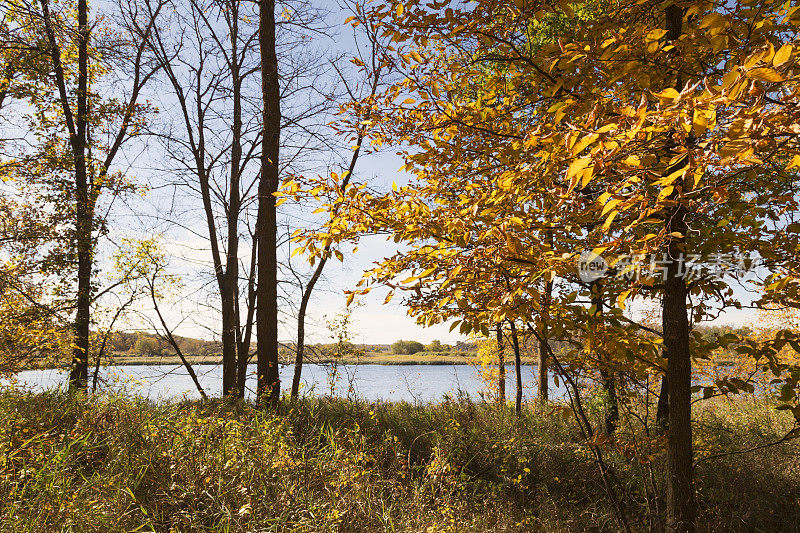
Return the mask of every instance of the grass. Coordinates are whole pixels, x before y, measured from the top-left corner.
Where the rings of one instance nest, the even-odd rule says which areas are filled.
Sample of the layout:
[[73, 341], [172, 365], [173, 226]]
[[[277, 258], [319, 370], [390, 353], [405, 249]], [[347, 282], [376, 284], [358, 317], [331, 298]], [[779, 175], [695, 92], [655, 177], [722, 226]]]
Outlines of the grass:
[[[563, 406], [527, 407], [519, 420], [510, 409], [458, 400], [432, 405], [374, 404], [331, 399], [307, 399], [295, 404], [283, 404], [277, 416], [248, 406], [220, 403], [152, 403], [140, 398], [99, 396], [87, 400], [54, 393], [37, 394], [10, 389], [0, 392], [0, 530], [9, 532], [44, 531], [617, 531], [600, 477], [581, 436]], [[699, 531], [797, 531], [800, 523], [800, 449], [795, 441], [745, 455], [734, 455], [701, 463], [698, 471]], [[658, 527], [663, 503], [663, 440], [623, 428], [617, 440], [600, 444], [618, 479], [625, 507], [635, 532]], [[715, 399], [695, 411], [697, 456], [740, 449], [778, 438], [790, 425], [790, 419], [758, 400], [730, 402]], [[589, 405], [599, 424], [600, 411]]]

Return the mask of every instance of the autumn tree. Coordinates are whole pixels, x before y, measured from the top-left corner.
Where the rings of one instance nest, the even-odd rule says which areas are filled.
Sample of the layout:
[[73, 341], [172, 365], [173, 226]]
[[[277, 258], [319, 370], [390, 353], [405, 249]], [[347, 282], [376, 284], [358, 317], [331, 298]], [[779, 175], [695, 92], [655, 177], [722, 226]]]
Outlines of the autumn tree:
[[[145, 15], [131, 3], [121, 2], [115, 16], [91, 21], [87, 2], [41, 2], [16, 2], [4, 6], [5, 21], [13, 24], [19, 36], [21, 27], [36, 50], [36, 78], [29, 77], [25, 90], [16, 94], [27, 103], [30, 113], [19, 113], [28, 119], [28, 143], [21, 143], [15, 158], [34, 162], [29, 165], [16, 165], [17, 179], [27, 180], [29, 194], [37, 194], [57, 212], [71, 219], [64, 239], [68, 246], [69, 263], [74, 264], [74, 349], [70, 385], [72, 389], [86, 389], [90, 340], [91, 307], [98, 294], [93, 284], [95, 250], [98, 236], [105, 231], [104, 215], [96, 209], [110, 199], [130, 186], [112, 164], [122, 147], [136, 132], [146, 109], [139, 101], [142, 90], [157, 69], [145, 52], [145, 42], [162, 4], [154, 3]], [[101, 96], [100, 92], [113, 86], [116, 95]], [[67, 279], [73, 272], [70, 268], [63, 272]], [[126, 87], [121, 92], [117, 82]]]
[[[668, 376], [669, 428], [667, 454], [667, 528], [672, 531], [693, 531], [695, 508], [692, 475], [691, 389], [692, 325], [714, 314], [712, 310], [737, 305], [730, 277], [703, 275], [690, 280], [685, 271], [690, 256], [707, 265], [714, 254], [741, 254], [753, 250], [770, 259], [775, 272], [764, 296], [775, 300], [777, 287], [794, 290], [791, 247], [797, 229], [784, 214], [794, 210], [797, 160], [795, 136], [796, 9], [777, 2], [715, 6], [705, 3], [603, 2], [597, 14], [566, 38], [531, 46], [530, 34], [553, 14], [574, 15], [570, 4], [480, 2], [467, 8], [409, 3], [377, 6], [371, 14], [397, 44], [394, 65], [403, 65], [406, 78], [385, 92], [382, 109], [376, 109], [370, 136], [376, 141], [412, 147], [402, 152], [415, 178], [411, 185], [383, 195], [358, 184], [341, 194], [353, 206], [308, 242], [307, 251], [316, 255], [319, 241], [348, 239], [362, 232], [388, 231], [413, 249], [383, 262], [367, 278], [386, 285], [406, 271], [413, 275], [399, 283], [414, 292], [435, 284], [428, 304], [415, 309], [424, 321], [439, 322], [447, 306], [466, 297], [448, 285], [468, 275], [485, 311], [462, 322], [462, 331], [485, 330], [503, 319], [523, 320], [547, 347], [548, 339], [584, 329], [592, 295], [588, 287], [573, 284], [576, 259], [588, 243], [593, 257], [604, 255], [613, 273], [634, 275], [616, 277], [614, 308], [603, 308], [603, 321], [593, 320], [594, 337], [615, 338], [596, 358], [609, 370], [655, 368]], [[626, 301], [646, 295], [662, 301], [663, 354], [654, 358], [653, 343], [636, 337], [636, 326], [620, 315]], [[790, 391], [797, 386], [797, 372], [774, 358], [774, 349], [790, 341], [787, 333], [765, 345], [743, 347], [782, 377]], [[510, 274], [504, 291], [490, 297], [478, 287], [488, 286], [500, 267]], [[485, 63], [500, 60], [509, 67], [486, 74]], [[560, 289], [549, 300], [546, 281], [563, 280]], [[623, 508], [615, 501], [620, 526], [627, 529]], [[783, 396], [791, 408], [796, 394]], [[560, 372], [564, 362], [553, 360]]]

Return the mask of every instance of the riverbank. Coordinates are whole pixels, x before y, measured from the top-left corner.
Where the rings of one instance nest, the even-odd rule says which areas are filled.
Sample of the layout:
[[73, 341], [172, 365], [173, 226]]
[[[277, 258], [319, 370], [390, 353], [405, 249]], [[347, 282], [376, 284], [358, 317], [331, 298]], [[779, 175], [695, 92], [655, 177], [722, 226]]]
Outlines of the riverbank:
[[[190, 402], [154, 404], [135, 397], [100, 397], [88, 402], [58, 394], [31, 394], [11, 390], [0, 393], [0, 442], [3, 460], [0, 472], [1, 530], [14, 532], [63, 530], [88, 531], [366, 531], [618, 531], [596, 466], [578, 429], [557, 403], [541, 408], [527, 406], [519, 419], [509, 410], [481, 403], [449, 402], [426, 406], [313, 399], [281, 406], [278, 416], [248, 406]], [[795, 441], [744, 455], [730, 455], [698, 464], [699, 531], [792, 531], [800, 521], [800, 449]], [[617, 486], [633, 531], [656, 529], [663, 503], [653, 491], [663, 492], [663, 439], [648, 437], [635, 428], [622, 427], [617, 438], [597, 441], [619, 481]], [[779, 438], [791, 418], [759, 401], [711, 400], [695, 410], [697, 458], [743, 449]], [[599, 425], [601, 413], [590, 400], [587, 409]]]
[[[369, 353], [355, 357], [348, 356], [337, 359], [312, 357], [306, 362], [320, 364], [333, 364], [364, 365], [368, 364], [389, 365], [467, 365], [474, 364], [475, 357], [471, 355], [446, 355], [422, 353], [410, 355], [399, 355], [383, 353]], [[156, 356], [148, 356], [121, 354], [109, 359], [103, 363], [120, 366], [145, 365], [179, 365], [183, 364], [180, 358], [174, 355]], [[185, 358], [192, 365], [221, 365], [221, 355], [206, 355], [200, 356], [190, 355]], [[531, 357], [522, 357], [522, 364], [536, 364], [536, 359]], [[285, 365], [293, 364], [293, 360], [289, 358], [282, 358], [281, 363]], [[513, 366], [513, 361], [507, 363], [508, 367]]]

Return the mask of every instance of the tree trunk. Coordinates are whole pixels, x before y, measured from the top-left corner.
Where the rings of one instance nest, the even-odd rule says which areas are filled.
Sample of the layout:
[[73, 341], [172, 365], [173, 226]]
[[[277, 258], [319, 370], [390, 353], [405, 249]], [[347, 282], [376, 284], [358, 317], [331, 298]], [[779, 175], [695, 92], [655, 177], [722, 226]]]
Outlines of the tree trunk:
[[[221, 315], [222, 323], [222, 394], [224, 398], [238, 397], [237, 388], [237, 352], [236, 335], [237, 327], [235, 319], [235, 296], [233, 292], [237, 285], [231, 277], [229, 271], [224, 274], [225, 282], [221, 288], [224, 293], [221, 299], [222, 311]], [[228, 252], [229, 258], [231, 253], [230, 248]]]
[[233, 96], [232, 137], [229, 183], [230, 195], [227, 216], [227, 248], [225, 274], [225, 286], [219, 288], [226, 293], [222, 298], [223, 306], [222, 312], [223, 372], [223, 397], [243, 397], [243, 390], [238, 390], [237, 337], [240, 325], [238, 303], [239, 281], [238, 249], [239, 245], [238, 223], [241, 209], [240, 186], [242, 151], [242, 136], [241, 81], [238, 48], [238, 2], [231, 2], [230, 65]]
[[256, 305], [256, 275], [258, 251], [258, 240], [254, 235], [252, 243], [250, 273], [248, 281], [247, 309], [247, 313], [238, 347], [237, 374], [237, 386], [239, 398], [243, 398], [245, 392], [247, 372], [247, 366], [249, 362], [253, 322]]
[[515, 359], [516, 394], [515, 397], [515, 412], [517, 416], [521, 415], [523, 388], [521, 370], [521, 355], [518, 334], [514, 320], [510, 321], [511, 335]]
[[541, 403], [546, 403], [549, 397], [548, 390], [548, 352], [547, 321], [553, 285], [553, 281], [546, 281], [541, 300], [541, 334], [539, 337], [539, 342], [538, 353], [539, 357], [537, 373], [538, 398]]
[[[685, 279], [678, 272], [678, 257], [683, 251], [676, 238], [669, 246], [670, 258], [664, 292], [662, 321], [665, 353], [667, 357], [668, 403], [668, 440], [667, 463], [668, 472], [667, 491], [667, 526], [669, 531], [680, 532], [694, 532], [695, 507], [692, 480], [691, 382], [691, 363], [689, 343], [689, 326], [687, 312], [687, 291]], [[685, 233], [684, 211], [680, 207], [671, 219], [669, 230]]]
[[278, 370], [277, 260], [277, 229], [275, 193], [278, 187], [279, 177], [278, 161], [280, 133], [280, 97], [278, 69], [275, 45], [275, 1], [259, 0], [259, 38], [262, 79], [262, 111], [263, 145], [261, 157], [261, 173], [258, 192], [257, 232], [259, 241], [256, 326], [257, 336], [257, 401], [276, 408], [281, 394]]
[[505, 366], [504, 349], [503, 332], [501, 323], [498, 323], [496, 331], [498, 362], [498, 400], [501, 405], [504, 405], [506, 400], [505, 387], [506, 375]]
[[615, 374], [612, 370], [606, 369], [601, 369], [600, 371], [603, 388], [605, 392], [607, 404], [605, 408], [605, 426], [606, 434], [611, 435], [616, 431], [619, 419], [619, 410], [616, 389], [616, 379]]
[[89, 33], [87, 0], [78, 0], [78, 67], [77, 112], [75, 122], [75, 134], [70, 136], [75, 168], [76, 219], [77, 287], [76, 316], [74, 326], [74, 336], [73, 364], [68, 382], [70, 390], [83, 390], [87, 389], [88, 373], [88, 361], [90, 342], [90, 310], [92, 295], [91, 281], [93, 257], [92, 234], [93, 217], [89, 187], [86, 156], [86, 144], [88, 121], [88, 53]]
[[[667, 236], [677, 232], [680, 237], [668, 237], [666, 278], [664, 284], [662, 319], [664, 354], [667, 360], [668, 404], [667, 499], [667, 529], [673, 532], [694, 532], [695, 506], [693, 483], [691, 410], [691, 364], [687, 302], [688, 292], [685, 278], [680, 271], [680, 260], [686, 252], [685, 243], [687, 230], [686, 211], [683, 205], [679, 204], [667, 217], [666, 228]], [[665, 10], [668, 41], [676, 41], [682, 33], [683, 9], [672, 3]], [[678, 74], [676, 85], [679, 91], [682, 87], [682, 81]], [[670, 167], [666, 172], [670, 174], [679, 169]]]
[[664, 431], [668, 430], [669, 424], [668, 416], [669, 410], [668, 390], [669, 388], [668, 379], [666, 375], [662, 376], [656, 411], [656, 421], [657, 431]]
[[[601, 380], [605, 396], [606, 403], [604, 416], [605, 420], [605, 430], [608, 435], [613, 434], [616, 430], [619, 418], [619, 410], [616, 389], [616, 385], [615, 372], [611, 360], [603, 349], [599, 342], [594, 342], [594, 347], [595, 355], [599, 364]], [[590, 283], [591, 298], [591, 302], [594, 309], [593, 319], [595, 327], [602, 330], [604, 317], [602, 286], [600, 280], [595, 280]]]

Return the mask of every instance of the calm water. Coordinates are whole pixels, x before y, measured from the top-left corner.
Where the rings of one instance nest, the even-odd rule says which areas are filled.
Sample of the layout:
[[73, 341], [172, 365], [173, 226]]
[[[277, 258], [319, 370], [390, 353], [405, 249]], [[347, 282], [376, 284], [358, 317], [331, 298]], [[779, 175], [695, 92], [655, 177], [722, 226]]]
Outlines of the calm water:
[[[373, 401], [378, 400], [420, 402], [439, 402], [447, 395], [456, 396], [460, 391], [474, 400], [480, 400], [481, 383], [474, 368], [468, 365], [339, 365], [332, 393], [340, 397], [351, 397]], [[111, 366], [101, 369], [99, 389], [141, 394], [153, 399], [199, 398], [199, 394], [184, 367], [172, 365], [137, 365], [133, 366]], [[328, 365], [308, 364], [303, 367], [302, 394], [331, 395], [332, 368]], [[67, 372], [56, 370], [33, 370], [20, 372], [16, 377], [17, 385], [39, 390], [65, 387]], [[219, 396], [221, 392], [221, 365], [200, 365], [194, 367], [201, 385], [209, 396]], [[534, 366], [522, 366], [523, 396], [530, 399], [536, 395]], [[293, 365], [285, 365], [280, 368], [281, 387], [287, 391], [291, 384]], [[249, 365], [248, 396], [252, 397], [255, 386], [255, 365]], [[506, 387], [508, 398], [513, 398], [515, 387], [512, 367], [509, 371]], [[559, 398], [565, 394], [563, 387], [556, 387], [551, 379], [550, 398]]]

